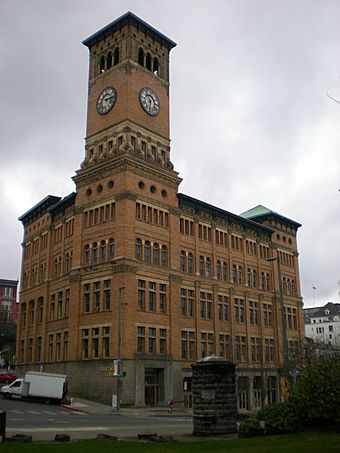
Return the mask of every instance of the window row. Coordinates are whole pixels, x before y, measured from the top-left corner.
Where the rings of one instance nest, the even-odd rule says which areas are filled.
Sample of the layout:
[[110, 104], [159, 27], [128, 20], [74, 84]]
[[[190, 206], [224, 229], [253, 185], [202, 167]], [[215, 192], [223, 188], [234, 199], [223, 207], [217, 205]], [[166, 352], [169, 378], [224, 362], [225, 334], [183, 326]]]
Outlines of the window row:
[[280, 263], [286, 266], [294, 268], [294, 255], [286, 252], [278, 251], [278, 252], [280, 259]]
[[169, 216], [168, 212], [137, 202], [136, 205], [136, 219], [142, 221], [158, 226], [168, 228], [169, 224]]
[[141, 261], [148, 264], [159, 265], [163, 267], [168, 267], [168, 249], [166, 245], [161, 245], [157, 243], [152, 243], [147, 240], [144, 241], [138, 237], [135, 242], [135, 256], [136, 260]]
[[168, 354], [167, 333], [167, 328], [160, 328], [145, 326], [137, 326], [137, 336], [136, 349], [137, 353], [162, 354]]
[[110, 326], [102, 326], [100, 327], [86, 328], [81, 330], [81, 356], [83, 360], [92, 359], [102, 359], [110, 357]]
[[295, 281], [296, 280], [284, 277], [282, 279], [282, 283], [283, 293], [286, 295], [296, 295], [296, 292]]
[[43, 233], [40, 237], [36, 238], [31, 242], [26, 243], [24, 246], [24, 259], [27, 259], [36, 254], [40, 251], [41, 251], [47, 248], [48, 242], [48, 233], [46, 232], [47, 233]]
[[114, 66], [118, 64], [120, 60], [120, 54], [119, 49], [117, 46], [112, 53], [111, 49], [106, 55], [102, 55], [99, 60], [98, 69], [98, 74], [100, 74], [104, 72]]
[[[273, 311], [272, 304], [262, 303], [262, 318], [260, 311], [261, 307], [259, 301], [249, 300], [247, 305], [244, 299], [235, 297], [233, 300], [233, 319], [235, 323], [243, 324], [248, 323], [252, 325], [259, 325], [261, 321], [265, 327], [273, 327]], [[181, 316], [190, 317], [195, 317], [195, 293], [194, 289], [184, 288], [180, 288], [180, 310]], [[215, 311], [215, 304], [212, 293], [204, 291], [200, 291], [199, 296], [199, 313], [200, 319], [213, 320]], [[228, 296], [221, 294], [217, 294], [217, 320], [227, 322], [231, 321], [231, 309]], [[297, 330], [297, 312], [295, 308], [287, 307], [287, 329], [293, 330]]]
[[144, 52], [144, 48], [139, 48], [138, 53], [138, 63], [142, 66], [151, 71], [156, 75], [160, 75], [159, 72], [160, 68], [159, 65], [159, 61], [157, 57], [152, 57], [150, 53], [151, 52]]
[[112, 220], [115, 218], [115, 202], [111, 202], [102, 206], [94, 208], [84, 211], [84, 227], [87, 227]]
[[111, 279], [100, 281], [96, 281], [91, 283], [87, 283], [83, 284], [83, 293], [82, 310], [84, 314], [96, 312], [106, 311], [111, 309]]
[[[232, 338], [230, 334], [221, 333], [216, 336], [216, 346], [215, 343], [215, 337], [214, 333], [210, 332], [201, 331], [199, 338], [199, 357], [202, 358], [213, 355], [217, 355], [226, 359], [238, 362], [261, 362], [272, 363], [277, 360], [274, 338], [264, 338], [252, 336], [248, 340], [246, 336], [242, 335], [235, 335], [233, 338], [234, 345], [232, 347]], [[195, 331], [189, 330], [181, 330], [181, 358], [184, 360], [197, 360], [196, 355], [196, 336]]]
[[142, 279], [138, 279], [137, 285], [137, 304], [139, 309], [145, 311], [161, 313], [165, 313], [167, 310], [167, 285], [164, 283], [157, 283], [153, 281], [147, 281]]
[[[47, 321], [54, 321], [69, 317], [70, 293], [70, 289], [66, 288], [52, 293], [51, 292], [48, 311], [49, 310]], [[46, 310], [43, 297], [39, 297], [36, 301], [31, 299], [28, 303], [24, 302], [20, 304], [21, 326], [24, 327], [27, 325], [42, 324], [44, 319], [44, 310]]]
[[96, 264], [105, 262], [114, 258], [115, 252], [115, 247], [114, 238], [109, 238], [111, 239], [102, 240], [99, 242], [95, 242], [91, 244], [87, 244], [84, 246], [83, 257], [83, 261], [85, 266], [92, 265], [96, 265]]
[[68, 331], [61, 331], [48, 335], [47, 351], [44, 351], [43, 337], [40, 335], [34, 338], [28, 338], [26, 343], [24, 338], [19, 340], [19, 355], [18, 359], [19, 363], [40, 363], [48, 361], [48, 362], [65, 361], [68, 359]]

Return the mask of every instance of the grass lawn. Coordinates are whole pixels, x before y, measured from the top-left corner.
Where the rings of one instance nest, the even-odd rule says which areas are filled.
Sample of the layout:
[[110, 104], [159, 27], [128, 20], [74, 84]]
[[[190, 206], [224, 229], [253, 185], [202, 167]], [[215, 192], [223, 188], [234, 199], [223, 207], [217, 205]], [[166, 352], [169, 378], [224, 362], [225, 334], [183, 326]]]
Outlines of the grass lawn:
[[340, 452], [340, 433], [310, 433], [302, 433], [278, 436], [273, 436], [244, 439], [209, 441], [200, 442], [196, 441], [183, 443], [179, 442], [167, 443], [151, 443], [123, 441], [93, 440], [80, 441], [67, 443], [42, 443], [20, 444], [11, 442], [0, 444], [0, 453], [7, 453], [108, 453], [220, 453], [224, 452], [229, 453], [279, 453], [283, 452], [296, 453], [323, 453]]

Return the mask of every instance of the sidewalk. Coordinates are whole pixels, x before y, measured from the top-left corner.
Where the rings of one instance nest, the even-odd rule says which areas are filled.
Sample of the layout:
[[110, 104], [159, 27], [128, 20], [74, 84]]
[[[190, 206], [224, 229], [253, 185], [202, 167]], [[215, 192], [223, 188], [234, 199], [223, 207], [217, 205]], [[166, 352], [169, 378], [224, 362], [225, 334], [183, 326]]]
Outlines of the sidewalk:
[[[177, 406], [179, 407], [174, 406], [172, 414], [169, 413], [167, 407], [148, 407], [142, 408], [128, 407], [130, 408], [122, 407], [120, 413], [121, 415], [134, 416], [148, 416], [181, 417], [185, 417], [192, 418], [192, 409], [188, 409], [183, 407]], [[68, 404], [63, 404], [63, 408], [64, 407], [71, 410], [94, 414], [118, 414], [110, 405], [82, 399], [78, 398], [71, 398], [71, 402]]]

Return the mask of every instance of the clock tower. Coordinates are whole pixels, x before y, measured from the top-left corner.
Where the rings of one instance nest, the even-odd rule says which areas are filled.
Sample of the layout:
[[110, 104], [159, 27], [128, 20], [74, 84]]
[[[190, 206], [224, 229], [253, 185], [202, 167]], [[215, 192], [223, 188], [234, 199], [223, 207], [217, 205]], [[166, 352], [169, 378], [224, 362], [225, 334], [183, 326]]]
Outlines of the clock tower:
[[174, 171], [170, 158], [169, 117], [169, 54], [175, 43], [129, 11], [82, 42], [89, 50], [89, 80], [86, 137], [85, 142], [85, 158], [74, 179], [78, 187], [83, 186], [82, 182], [93, 180], [93, 171], [97, 174], [99, 169], [105, 171], [125, 155], [137, 159], [142, 166], [147, 163], [148, 170], [152, 165], [155, 176], [162, 174], [162, 178], [176, 180], [176, 187], [180, 181]]

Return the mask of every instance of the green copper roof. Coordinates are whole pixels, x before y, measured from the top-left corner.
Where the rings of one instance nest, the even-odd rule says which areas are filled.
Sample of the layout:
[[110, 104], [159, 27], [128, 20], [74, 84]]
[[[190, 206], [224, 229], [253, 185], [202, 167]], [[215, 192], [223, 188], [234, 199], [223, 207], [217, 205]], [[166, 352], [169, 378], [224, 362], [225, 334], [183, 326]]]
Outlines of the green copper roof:
[[260, 218], [269, 217], [274, 217], [278, 218], [282, 221], [287, 222], [293, 225], [298, 228], [301, 227], [301, 224], [281, 215], [281, 214], [278, 213], [269, 209], [262, 205], [259, 205], [242, 213], [240, 216], [247, 219], [255, 220]]

